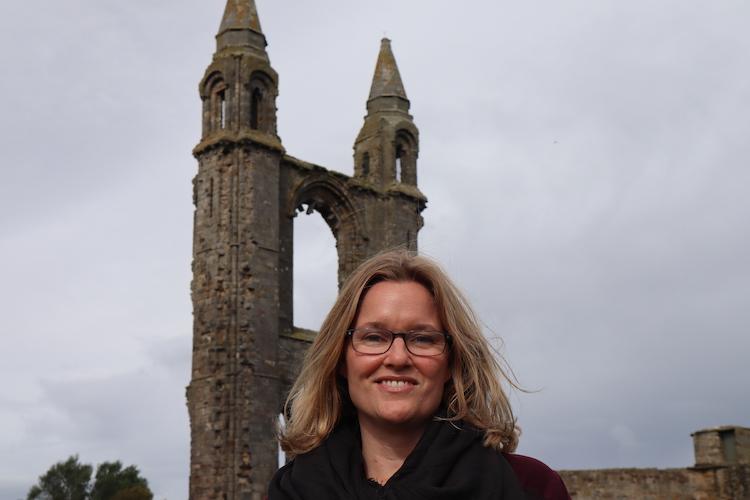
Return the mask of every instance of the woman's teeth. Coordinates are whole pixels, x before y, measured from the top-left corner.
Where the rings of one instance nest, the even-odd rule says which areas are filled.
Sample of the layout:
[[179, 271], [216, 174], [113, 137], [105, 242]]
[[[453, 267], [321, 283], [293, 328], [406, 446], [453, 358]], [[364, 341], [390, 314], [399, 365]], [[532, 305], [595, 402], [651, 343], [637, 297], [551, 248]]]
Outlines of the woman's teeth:
[[409, 384], [409, 382], [402, 380], [385, 380], [380, 383], [391, 387], [402, 387]]

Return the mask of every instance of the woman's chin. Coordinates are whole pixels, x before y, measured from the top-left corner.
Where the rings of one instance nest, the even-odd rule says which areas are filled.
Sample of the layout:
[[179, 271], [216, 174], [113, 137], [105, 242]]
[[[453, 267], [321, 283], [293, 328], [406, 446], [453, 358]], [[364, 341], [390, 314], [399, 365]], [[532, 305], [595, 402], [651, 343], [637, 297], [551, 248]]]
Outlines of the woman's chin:
[[408, 408], [389, 408], [382, 410], [370, 420], [371, 424], [387, 427], [391, 427], [407, 429], [412, 429], [425, 426], [430, 418], [419, 414]]

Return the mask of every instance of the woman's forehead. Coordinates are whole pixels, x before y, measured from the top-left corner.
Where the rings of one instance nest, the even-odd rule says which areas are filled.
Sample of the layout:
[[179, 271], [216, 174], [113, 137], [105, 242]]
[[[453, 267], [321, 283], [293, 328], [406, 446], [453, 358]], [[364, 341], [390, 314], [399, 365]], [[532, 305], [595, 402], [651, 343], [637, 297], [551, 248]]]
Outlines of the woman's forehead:
[[355, 322], [357, 326], [368, 324], [376, 325], [388, 328], [398, 328], [420, 326], [441, 327], [440, 316], [433, 296], [423, 285], [414, 281], [382, 281], [372, 286], [363, 298], [360, 304]]

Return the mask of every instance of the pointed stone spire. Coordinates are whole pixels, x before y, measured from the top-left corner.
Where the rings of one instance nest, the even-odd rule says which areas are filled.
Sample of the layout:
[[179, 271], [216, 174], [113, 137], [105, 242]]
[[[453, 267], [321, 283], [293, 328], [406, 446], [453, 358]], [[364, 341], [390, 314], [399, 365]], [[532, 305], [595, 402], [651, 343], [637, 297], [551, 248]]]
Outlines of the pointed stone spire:
[[254, 0], [228, 0], [220, 28], [219, 35], [228, 30], [238, 30], [249, 29], [261, 34], [262, 32]]
[[381, 41], [381, 45], [369, 97], [370, 100], [380, 97], [397, 97], [407, 99], [406, 93], [401, 78], [391, 47], [391, 40], [384, 37]]
[[259, 18], [254, 0], [227, 0], [223, 18], [217, 36], [217, 51], [230, 47], [244, 47], [265, 52], [266, 40], [262, 32]]

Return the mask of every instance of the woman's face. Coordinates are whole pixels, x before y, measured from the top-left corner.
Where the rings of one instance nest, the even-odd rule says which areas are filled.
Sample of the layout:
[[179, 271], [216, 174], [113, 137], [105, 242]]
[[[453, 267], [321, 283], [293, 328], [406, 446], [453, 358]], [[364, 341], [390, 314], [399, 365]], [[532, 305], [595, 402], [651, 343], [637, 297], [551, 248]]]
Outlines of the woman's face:
[[[445, 384], [450, 378], [448, 350], [437, 356], [416, 356], [407, 351], [403, 338], [397, 337], [387, 352], [379, 355], [369, 355], [356, 352], [348, 341], [341, 373], [347, 380], [350, 397], [358, 413], [360, 425], [423, 427], [435, 413], [441, 401]], [[371, 287], [362, 300], [354, 327], [376, 326], [397, 332], [416, 330], [428, 330], [443, 331], [434, 299], [425, 287], [415, 282], [382, 281]]]

